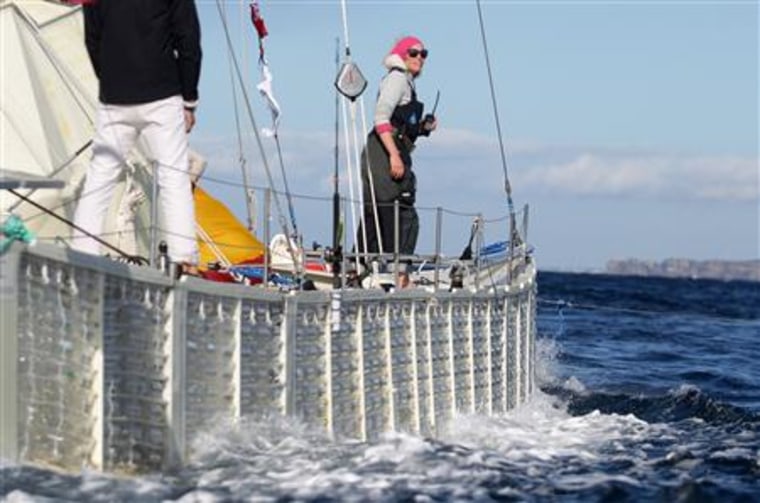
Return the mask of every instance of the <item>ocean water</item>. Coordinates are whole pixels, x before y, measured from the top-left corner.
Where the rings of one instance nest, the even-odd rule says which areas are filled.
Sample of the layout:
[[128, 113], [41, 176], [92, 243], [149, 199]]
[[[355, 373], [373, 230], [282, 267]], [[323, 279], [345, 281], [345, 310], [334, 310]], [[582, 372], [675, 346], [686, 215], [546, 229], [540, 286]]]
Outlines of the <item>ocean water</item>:
[[541, 272], [539, 279], [539, 391], [527, 404], [501, 417], [464, 416], [457, 418], [440, 438], [434, 439], [392, 433], [373, 443], [334, 441], [291, 420], [248, 420], [235, 429], [222, 425], [196, 440], [198, 455], [192, 464], [177, 474], [119, 477], [88, 472], [67, 475], [29, 466], [0, 465], [0, 495], [7, 501], [171, 501], [194, 502], [239, 501], [574, 501], [760, 502], [760, 283], [624, 277]]

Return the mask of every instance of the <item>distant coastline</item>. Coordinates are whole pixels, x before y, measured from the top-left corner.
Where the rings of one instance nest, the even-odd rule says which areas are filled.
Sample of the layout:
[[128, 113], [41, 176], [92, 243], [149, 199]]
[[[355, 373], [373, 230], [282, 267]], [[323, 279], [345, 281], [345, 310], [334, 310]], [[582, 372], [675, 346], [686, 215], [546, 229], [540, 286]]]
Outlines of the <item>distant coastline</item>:
[[760, 260], [731, 261], [721, 260], [696, 260], [680, 258], [672, 258], [660, 261], [633, 259], [611, 260], [607, 262], [605, 272], [609, 274], [624, 275], [673, 277], [702, 278], [710, 279], [760, 281]]

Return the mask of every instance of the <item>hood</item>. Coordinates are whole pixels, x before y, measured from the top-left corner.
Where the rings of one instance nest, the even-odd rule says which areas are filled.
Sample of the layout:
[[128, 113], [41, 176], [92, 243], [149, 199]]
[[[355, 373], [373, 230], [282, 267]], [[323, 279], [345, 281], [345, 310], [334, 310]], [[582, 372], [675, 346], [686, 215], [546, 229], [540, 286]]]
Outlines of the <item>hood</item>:
[[393, 68], [397, 68], [401, 69], [405, 71], [407, 70], [405, 63], [401, 56], [394, 54], [390, 54], [385, 57], [383, 61], [383, 65], [389, 70]]

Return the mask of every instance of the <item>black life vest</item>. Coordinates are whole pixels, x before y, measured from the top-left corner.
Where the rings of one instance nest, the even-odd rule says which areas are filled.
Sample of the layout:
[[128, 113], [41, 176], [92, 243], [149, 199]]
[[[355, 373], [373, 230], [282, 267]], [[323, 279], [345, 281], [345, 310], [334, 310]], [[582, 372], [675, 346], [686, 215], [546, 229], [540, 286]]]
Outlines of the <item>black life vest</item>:
[[[423, 119], [424, 104], [417, 100], [417, 94], [414, 85], [410, 85], [411, 89], [411, 100], [407, 103], [402, 105], [398, 105], [394, 110], [390, 119], [390, 122], [394, 130], [394, 135], [405, 144], [408, 142], [412, 145], [420, 134], [421, 128], [421, 123]], [[394, 67], [389, 71], [396, 71], [405, 72], [401, 68]]]

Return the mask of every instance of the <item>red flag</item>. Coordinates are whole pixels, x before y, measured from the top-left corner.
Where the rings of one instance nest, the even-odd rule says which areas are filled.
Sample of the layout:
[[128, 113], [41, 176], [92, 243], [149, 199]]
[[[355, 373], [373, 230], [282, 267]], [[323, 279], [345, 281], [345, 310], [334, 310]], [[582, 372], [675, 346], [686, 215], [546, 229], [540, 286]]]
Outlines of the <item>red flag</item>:
[[268, 34], [266, 26], [262, 17], [261, 16], [259, 7], [257, 2], [253, 2], [250, 4], [251, 10], [251, 19], [254, 26], [257, 32], [259, 39], [265, 38]]

